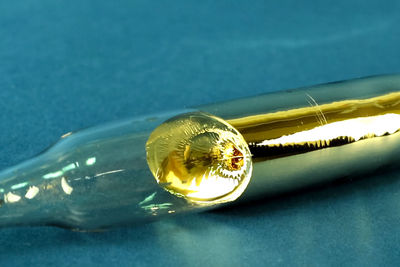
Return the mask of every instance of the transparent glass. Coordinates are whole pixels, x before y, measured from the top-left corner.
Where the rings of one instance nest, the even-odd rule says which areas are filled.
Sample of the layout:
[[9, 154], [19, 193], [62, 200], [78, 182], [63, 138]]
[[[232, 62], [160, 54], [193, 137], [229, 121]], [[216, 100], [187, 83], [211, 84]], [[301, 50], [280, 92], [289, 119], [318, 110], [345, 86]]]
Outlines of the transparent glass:
[[116, 122], [64, 135], [57, 143], [44, 152], [32, 159], [4, 171], [0, 175], [0, 189], [2, 197], [0, 211], [0, 226], [19, 225], [55, 225], [80, 230], [96, 230], [152, 220], [161, 215], [168, 215], [190, 211], [194, 208], [183, 199], [170, 194], [161, 188], [157, 183], [149, 169], [146, 160], [145, 144], [152, 130], [165, 120], [174, 115], [187, 112], [186, 110], [177, 112]]

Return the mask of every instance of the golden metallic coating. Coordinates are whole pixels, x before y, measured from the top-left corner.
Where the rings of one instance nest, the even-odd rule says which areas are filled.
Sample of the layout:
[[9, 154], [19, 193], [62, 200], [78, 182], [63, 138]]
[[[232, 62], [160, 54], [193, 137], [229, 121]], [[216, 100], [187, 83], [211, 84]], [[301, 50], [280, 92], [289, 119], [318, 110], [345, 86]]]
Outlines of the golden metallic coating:
[[305, 107], [265, 114], [260, 114], [226, 121], [238, 130], [249, 144], [255, 160], [260, 161], [292, 155], [330, 147], [340, 146], [369, 138], [378, 137], [395, 133], [400, 129], [400, 93], [396, 92], [372, 98], [340, 101], [319, 105], [311, 95], [305, 93], [305, 98], [309, 105]]
[[[304, 93], [304, 107], [297, 108], [236, 118], [225, 121], [214, 116], [199, 112], [184, 114], [173, 118], [160, 125], [151, 135], [147, 143], [147, 158], [150, 168], [158, 183], [171, 193], [185, 198], [192, 202], [210, 205], [234, 200], [243, 192], [249, 181], [253, 166], [256, 171], [265, 162], [279, 158], [345, 145], [367, 139], [394, 134], [400, 130], [400, 92], [395, 92], [375, 97], [338, 101], [320, 104], [309, 93]], [[264, 174], [266, 179], [275, 173]]]
[[250, 179], [252, 170], [252, 163], [250, 151], [246, 142], [238, 131], [221, 119], [205, 113], [195, 112], [177, 116], [163, 123], [152, 132], [146, 144], [147, 160], [151, 171], [159, 184], [167, 190], [175, 195], [186, 198], [190, 202], [202, 205], [211, 205], [234, 200], [242, 194]]

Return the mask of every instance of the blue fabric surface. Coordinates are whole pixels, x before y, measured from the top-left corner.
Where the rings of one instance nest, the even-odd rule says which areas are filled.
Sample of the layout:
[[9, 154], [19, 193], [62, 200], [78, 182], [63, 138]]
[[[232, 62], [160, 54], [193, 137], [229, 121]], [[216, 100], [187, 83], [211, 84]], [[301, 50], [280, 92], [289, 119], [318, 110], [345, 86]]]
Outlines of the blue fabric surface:
[[[64, 133], [111, 120], [257, 94], [265, 92], [377, 74], [400, 72], [400, 5], [399, 1], [225, 1], [98, 1], [21, 0], [0, 2], [0, 168], [5, 168], [37, 154]], [[398, 264], [400, 259], [400, 174], [384, 173], [379, 176], [285, 196], [255, 204], [174, 218], [145, 225], [101, 233], [79, 233], [52, 227], [0, 229], [0, 266], [116, 266], [185, 265], [196, 266], [253, 265], [314, 266], [377, 266]]]

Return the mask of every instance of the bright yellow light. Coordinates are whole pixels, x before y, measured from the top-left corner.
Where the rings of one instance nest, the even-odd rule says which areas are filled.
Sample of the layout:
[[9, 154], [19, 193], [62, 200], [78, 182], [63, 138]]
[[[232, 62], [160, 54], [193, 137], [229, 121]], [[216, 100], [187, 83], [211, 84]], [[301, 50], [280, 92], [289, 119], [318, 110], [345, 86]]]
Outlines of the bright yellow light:
[[174, 117], [157, 127], [151, 134], [146, 144], [147, 156], [149, 167], [158, 183], [166, 190], [180, 197], [184, 197], [189, 201], [201, 205], [212, 205], [232, 201], [239, 197], [246, 187], [250, 180], [252, 169], [251, 153], [246, 142], [237, 130], [221, 119], [201, 112], [193, 112]]

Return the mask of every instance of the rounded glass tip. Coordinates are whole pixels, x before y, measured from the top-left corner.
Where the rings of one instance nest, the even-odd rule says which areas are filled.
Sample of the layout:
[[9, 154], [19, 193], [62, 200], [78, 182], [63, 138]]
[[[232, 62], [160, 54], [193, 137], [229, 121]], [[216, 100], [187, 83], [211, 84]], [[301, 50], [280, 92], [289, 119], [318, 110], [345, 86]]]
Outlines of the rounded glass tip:
[[147, 160], [150, 169], [159, 185], [174, 195], [185, 198], [192, 203], [206, 206], [235, 200], [242, 194], [250, 181], [252, 170], [252, 162], [251, 155], [248, 145], [240, 133], [233, 127], [225, 121], [221, 119], [203, 112], [193, 112], [176, 116], [164, 122], [152, 132], [146, 144]]

